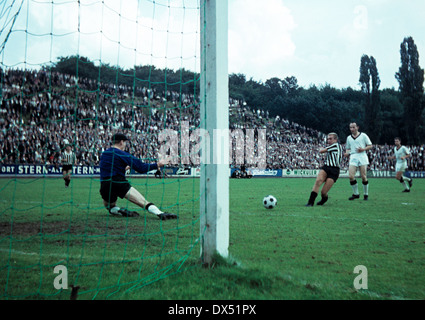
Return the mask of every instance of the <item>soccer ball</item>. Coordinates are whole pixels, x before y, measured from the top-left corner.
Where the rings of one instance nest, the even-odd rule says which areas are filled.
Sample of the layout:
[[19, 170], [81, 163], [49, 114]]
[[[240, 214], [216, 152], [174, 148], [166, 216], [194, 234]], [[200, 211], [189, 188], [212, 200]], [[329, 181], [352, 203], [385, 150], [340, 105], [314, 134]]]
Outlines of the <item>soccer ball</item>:
[[277, 204], [277, 200], [274, 196], [270, 195], [264, 197], [263, 202], [264, 207], [267, 209], [273, 209]]

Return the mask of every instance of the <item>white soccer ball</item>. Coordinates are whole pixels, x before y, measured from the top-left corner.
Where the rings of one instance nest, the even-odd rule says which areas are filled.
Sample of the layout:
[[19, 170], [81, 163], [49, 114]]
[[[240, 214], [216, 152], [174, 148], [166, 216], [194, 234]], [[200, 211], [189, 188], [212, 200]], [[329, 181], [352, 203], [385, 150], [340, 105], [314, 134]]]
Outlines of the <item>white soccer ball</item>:
[[264, 197], [263, 202], [264, 207], [267, 209], [273, 209], [277, 204], [277, 200], [274, 196], [270, 195]]

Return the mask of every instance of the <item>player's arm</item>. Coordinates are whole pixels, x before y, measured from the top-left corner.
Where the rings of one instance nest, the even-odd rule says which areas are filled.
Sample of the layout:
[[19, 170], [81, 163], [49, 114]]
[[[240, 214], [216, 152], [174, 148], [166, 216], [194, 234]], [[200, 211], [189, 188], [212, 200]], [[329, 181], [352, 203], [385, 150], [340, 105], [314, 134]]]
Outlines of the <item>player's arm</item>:
[[321, 154], [329, 152], [329, 151], [336, 150], [337, 148], [336, 144], [335, 143], [325, 148], [321, 148], [319, 151], [320, 154], [321, 152]]
[[346, 142], [345, 146], [346, 150], [344, 154], [343, 152], [343, 156], [348, 157], [350, 156], [351, 152], [351, 148], [349, 139], [348, 136]]
[[412, 157], [412, 154], [410, 153], [406, 150], [406, 155], [400, 158], [403, 160], [407, 159], [408, 158]]
[[130, 162], [126, 164], [136, 171], [142, 174], [146, 173], [149, 171], [153, 170], [158, 169], [158, 164], [156, 163], [145, 163], [141, 161], [141, 160], [134, 157], [132, 157]]
[[170, 160], [169, 156], [168, 158], [167, 156], [161, 159], [156, 163], [145, 163], [136, 157], [132, 156], [130, 156], [124, 158], [126, 162], [126, 164], [136, 171], [142, 174], [152, 170], [158, 169], [168, 164]]
[[346, 149], [346, 152], [342, 154], [346, 157], [349, 157], [351, 153], [351, 149]]

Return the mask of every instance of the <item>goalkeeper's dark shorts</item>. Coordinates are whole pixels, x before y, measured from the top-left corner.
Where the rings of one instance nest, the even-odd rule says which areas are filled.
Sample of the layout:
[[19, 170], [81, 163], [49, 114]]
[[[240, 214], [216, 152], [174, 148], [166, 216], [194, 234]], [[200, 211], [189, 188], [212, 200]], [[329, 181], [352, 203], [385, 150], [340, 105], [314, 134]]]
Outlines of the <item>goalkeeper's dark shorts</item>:
[[324, 170], [327, 175], [327, 178], [333, 179], [335, 183], [338, 180], [340, 172], [340, 168], [339, 167], [335, 167], [323, 165], [322, 170]]
[[131, 188], [130, 183], [123, 177], [113, 177], [109, 179], [103, 179], [101, 182], [100, 193], [103, 200], [109, 203], [115, 203], [119, 196], [122, 200]]

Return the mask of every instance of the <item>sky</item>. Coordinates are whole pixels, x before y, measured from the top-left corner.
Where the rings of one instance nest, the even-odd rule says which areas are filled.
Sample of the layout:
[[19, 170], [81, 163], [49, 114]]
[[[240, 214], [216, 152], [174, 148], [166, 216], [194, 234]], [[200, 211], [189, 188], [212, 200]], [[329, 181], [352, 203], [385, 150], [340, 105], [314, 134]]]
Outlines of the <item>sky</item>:
[[[262, 83], [273, 77], [282, 78], [296, 76], [299, 85], [304, 87], [330, 85], [334, 87], [359, 89], [359, 71], [361, 55], [365, 54], [375, 57], [381, 81], [381, 88], [399, 88], [394, 75], [400, 66], [400, 45], [405, 37], [412, 36], [419, 51], [421, 68], [425, 68], [425, 0], [416, 0], [228, 0], [228, 72], [242, 74], [248, 78]], [[103, 2], [98, 0], [81, 0], [78, 8], [77, 1], [61, 0], [49, 0], [6, 0], [0, 7], [0, 46], [9, 34], [0, 56], [1, 64], [14, 67], [34, 67], [53, 61], [60, 56], [79, 54], [92, 60], [128, 68], [142, 64], [151, 64], [163, 68], [177, 69], [182, 67], [199, 73], [200, 49], [199, 0], [107, 0]], [[20, 6], [21, 10], [12, 28], [12, 18]]]
[[284, 78], [288, 76], [295, 76], [300, 85], [307, 87], [313, 84], [317, 86], [328, 84], [338, 88], [360, 88], [358, 81], [361, 56], [364, 54], [375, 57], [381, 81], [381, 88], [398, 88], [398, 83], [394, 76], [400, 66], [400, 45], [405, 37], [412, 36], [419, 50], [421, 67], [425, 68], [425, 0], [346, 0], [342, 1], [332, 0], [266, 0], [262, 1], [250, 0], [231, 0], [229, 8], [230, 17], [229, 38], [230, 71], [234, 73], [240, 72], [263, 82], [272, 77]]

